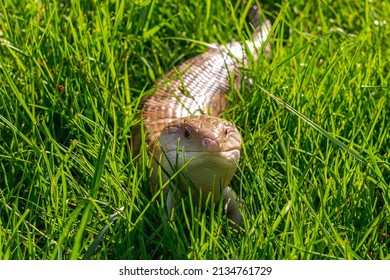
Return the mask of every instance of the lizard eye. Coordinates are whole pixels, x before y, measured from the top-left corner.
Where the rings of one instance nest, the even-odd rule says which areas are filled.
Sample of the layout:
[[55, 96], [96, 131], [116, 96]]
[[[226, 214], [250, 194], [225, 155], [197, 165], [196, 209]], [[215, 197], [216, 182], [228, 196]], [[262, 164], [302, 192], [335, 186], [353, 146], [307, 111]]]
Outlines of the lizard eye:
[[229, 138], [229, 128], [225, 128], [224, 133], [224, 138], [227, 139]]
[[191, 137], [191, 133], [189, 128], [187, 127], [185, 127], [184, 130], [183, 135], [185, 139], [190, 139]]

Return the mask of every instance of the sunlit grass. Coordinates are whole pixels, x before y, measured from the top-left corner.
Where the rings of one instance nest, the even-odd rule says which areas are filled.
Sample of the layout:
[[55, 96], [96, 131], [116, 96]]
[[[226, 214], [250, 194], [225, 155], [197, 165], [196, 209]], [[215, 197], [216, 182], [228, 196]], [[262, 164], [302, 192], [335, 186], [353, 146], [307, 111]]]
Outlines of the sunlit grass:
[[269, 40], [272, 46], [272, 59], [261, 54], [258, 62], [250, 61], [243, 73], [254, 82], [239, 92], [234, 88], [228, 95], [233, 104], [223, 116], [240, 127], [243, 138], [242, 158], [232, 185], [241, 200], [245, 231], [238, 234], [231, 232], [220, 205], [208, 211], [192, 207], [189, 198], [178, 205], [175, 216], [168, 217], [161, 199], [162, 193], [149, 194], [150, 160], [145, 149], [134, 159], [129, 145], [130, 129], [139, 122], [135, 112], [141, 96], [149, 92], [158, 77], [185, 59], [206, 51], [208, 43], [226, 43], [233, 39], [243, 41], [248, 38], [245, 14], [254, 1], [236, 1], [230, 4], [225, 1], [85, 1], [18, 1], [3, 0], [0, 4], [0, 259], [336, 259], [389, 259], [390, 171], [389, 103], [390, 57], [390, 5], [385, 1], [333, 1], [329, 4], [307, 1], [290, 1], [280, 4], [263, 3], [263, 12], [274, 23]]

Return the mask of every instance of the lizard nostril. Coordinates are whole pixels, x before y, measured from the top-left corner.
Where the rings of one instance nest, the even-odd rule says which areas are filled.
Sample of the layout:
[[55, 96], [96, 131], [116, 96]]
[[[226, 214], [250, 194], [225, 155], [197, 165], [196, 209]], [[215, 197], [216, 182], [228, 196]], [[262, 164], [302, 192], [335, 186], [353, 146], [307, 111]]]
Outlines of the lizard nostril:
[[218, 141], [209, 139], [210, 138], [207, 138], [202, 140], [203, 147], [208, 151], [212, 152], [219, 151], [220, 149], [220, 145]]
[[211, 141], [209, 140], [211, 139], [204, 139], [203, 141], [203, 145], [204, 147], [208, 147], [209, 146]]

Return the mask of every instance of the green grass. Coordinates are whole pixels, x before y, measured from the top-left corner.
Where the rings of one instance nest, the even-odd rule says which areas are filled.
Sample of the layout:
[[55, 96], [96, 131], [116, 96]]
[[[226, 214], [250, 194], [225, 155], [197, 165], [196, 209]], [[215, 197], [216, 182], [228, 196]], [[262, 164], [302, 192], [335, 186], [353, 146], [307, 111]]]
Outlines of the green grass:
[[234, 104], [223, 116], [237, 124], [243, 136], [242, 158], [232, 186], [240, 197], [245, 220], [245, 233], [233, 234], [219, 207], [211, 211], [200, 210], [185, 201], [178, 207], [176, 216], [168, 219], [164, 208], [159, 206], [161, 193], [149, 194], [148, 187], [150, 160], [144, 151], [138, 158], [132, 158], [129, 141], [131, 127], [138, 123], [136, 108], [141, 96], [152, 92], [152, 85], [159, 76], [186, 59], [206, 51], [205, 43], [224, 43], [247, 38], [245, 12], [251, 3], [219, 1], [63, 1], [20, 1], [2, 0], [0, 4], [0, 259], [325, 259], [390, 259], [390, 130], [389, 82], [390, 78], [390, 6], [388, 1], [290, 1], [272, 5], [265, 1], [263, 11], [274, 24], [270, 38], [273, 51], [271, 60], [251, 61], [244, 71], [254, 84], [239, 92], [234, 89], [228, 94]]

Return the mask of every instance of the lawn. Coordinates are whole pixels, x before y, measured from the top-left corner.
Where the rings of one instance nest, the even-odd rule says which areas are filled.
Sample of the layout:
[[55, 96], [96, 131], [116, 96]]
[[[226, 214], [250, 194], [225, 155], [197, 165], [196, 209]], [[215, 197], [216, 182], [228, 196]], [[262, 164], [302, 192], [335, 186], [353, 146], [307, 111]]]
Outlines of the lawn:
[[144, 149], [139, 156], [132, 156], [130, 144], [131, 128], [140, 123], [136, 109], [142, 96], [153, 93], [156, 79], [185, 60], [206, 51], [210, 43], [225, 44], [232, 40], [243, 42], [250, 38], [251, 27], [246, 20], [247, 11], [256, 1], [225, 0], [203, 1], [157, 0], [57, 1], [1, 0], [0, 5], [0, 259], [373, 259], [390, 259], [390, 90], [390, 1], [263, 1], [261, 12], [274, 23], [269, 38], [273, 54], [270, 58], [259, 50], [259, 59], [243, 66], [244, 78], [253, 82], [240, 90], [233, 87], [227, 94], [232, 106], [222, 116], [239, 126], [243, 141], [240, 164], [231, 185], [240, 198], [240, 205], [244, 218], [244, 231], [237, 233], [232, 232], [220, 206], [205, 210], [192, 205], [188, 199], [179, 203], [175, 216], [169, 217], [161, 203], [162, 191], [152, 195], [148, 190], [151, 160]]

